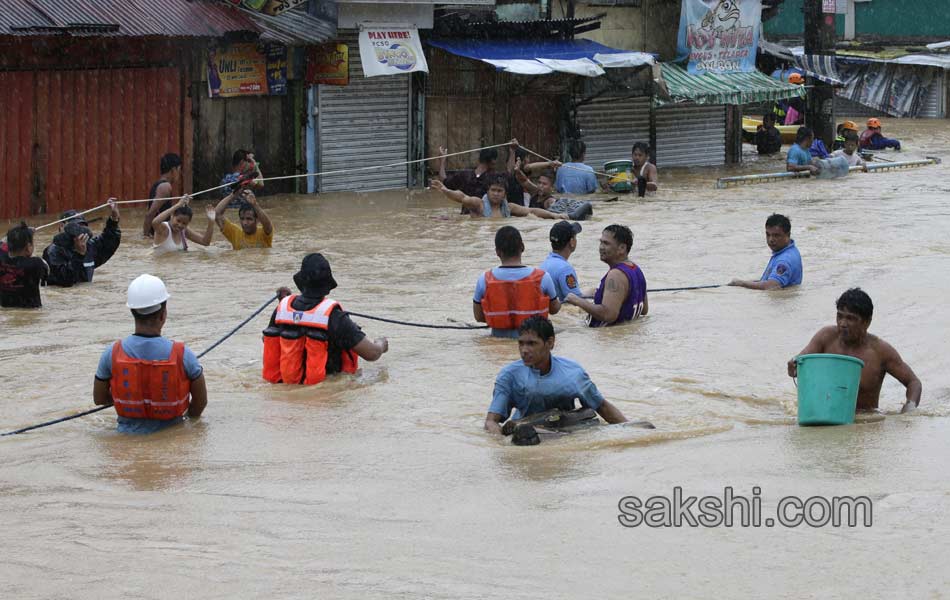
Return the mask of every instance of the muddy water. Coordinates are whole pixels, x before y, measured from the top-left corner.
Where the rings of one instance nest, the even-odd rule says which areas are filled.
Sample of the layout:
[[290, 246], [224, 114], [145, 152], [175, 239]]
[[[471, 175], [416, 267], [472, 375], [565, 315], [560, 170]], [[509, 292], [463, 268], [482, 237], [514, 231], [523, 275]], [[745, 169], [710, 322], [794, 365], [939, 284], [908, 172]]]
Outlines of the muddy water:
[[[758, 277], [768, 258], [762, 224], [773, 210], [790, 216], [806, 267], [803, 287], [768, 293], [729, 288], [652, 295], [650, 316], [630, 326], [591, 332], [573, 307], [556, 316], [558, 353], [584, 363], [599, 387], [627, 416], [653, 420], [656, 432], [608, 428], [517, 449], [483, 434], [481, 427], [496, 371], [517, 356], [514, 344], [475, 332], [415, 329], [357, 319], [370, 336], [389, 336], [390, 352], [354, 378], [337, 378], [313, 389], [262, 384], [259, 357], [264, 315], [203, 359], [211, 399], [202, 419], [149, 437], [119, 436], [111, 410], [0, 441], [0, 508], [4, 540], [0, 563], [3, 597], [351, 597], [706, 597], [725, 589], [738, 596], [944, 596], [950, 577], [937, 564], [950, 548], [950, 478], [946, 465], [950, 435], [950, 380], [946, 368], [950, 255], [947, 167], [853, 176], [843, 181], [787, 182], [716, 191], [716, 176], [782, 169], [781, 160], [749, 156], [737, 170], [662, 171], [663, 192], [654, 199], [598, 204], [573, 259], [583, 285], [593, 285], [605, 271], [595, 252], [599, 228], [614, 221], [629, 224], [635, 232], [634, 254], [652, 288], [723, 283], [734, 277]], [[471, 292], [478, 273], [495, 263], [491, 237], [498, 223], [460, 218], [454, 205], [426, 192], [267, 198], [277, 229], [275, 249], [231, 252], [218, 233], [211, 249], [155, 258], [137, 232], [142, 212], [123, 212], [124, 244], [91, 286], [44, 290], [44, 310], [0, 312], [0, 422], [6, 430], [90, 408], [93, 374], [102, 348], [132, 330], [123, 295], [130, 279], [145, 271], [164, 278], [172, 292], [166, 333], [200, 352], [255, 309], [279, 285], [288, 284], [303, 255], [314, 250], [328, 255], [340, 286], [333, 295], [352, 311], [427, 323], [471, 320]], [[821, 325], [833, 323], [835, 296], [855, 284], [867, 289], [876, 305], [872, 331], [894, 343], [924, 382], [923, 405], [916, 416], [898, 416], [904, 390], [892, 380], [883, 387], [880, 422], [839, 428], [801, 429], [794, 425], [795, 390], [784, 365]], [[785, 495], [869, 496], [874, 502], [871, 528], [621, 528], [617, 503], [624, 496], [671, 495], [676, 485], [687, 495], [750, 494], [758, 486], [765, 514]], [[907, 121], [887, 124], [909, 150], [888, 159], [950, 153], [950, 129], [945, 122]], [[549, 221], [518, 219], [532, 264], [545, 258]]]

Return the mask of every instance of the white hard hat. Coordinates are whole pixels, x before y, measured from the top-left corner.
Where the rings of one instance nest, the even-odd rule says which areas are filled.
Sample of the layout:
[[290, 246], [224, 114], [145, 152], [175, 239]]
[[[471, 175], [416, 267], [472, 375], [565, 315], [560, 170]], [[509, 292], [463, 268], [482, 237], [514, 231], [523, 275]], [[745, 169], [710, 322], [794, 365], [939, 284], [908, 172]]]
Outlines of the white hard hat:
[[128, 297], [127, 306], [142, 315], [151, 314], [161, 309], [161, 304], [166, 301], [170, 296], [162, 280], [149, 274], [142, 274], [132, 281], [128, 288]]

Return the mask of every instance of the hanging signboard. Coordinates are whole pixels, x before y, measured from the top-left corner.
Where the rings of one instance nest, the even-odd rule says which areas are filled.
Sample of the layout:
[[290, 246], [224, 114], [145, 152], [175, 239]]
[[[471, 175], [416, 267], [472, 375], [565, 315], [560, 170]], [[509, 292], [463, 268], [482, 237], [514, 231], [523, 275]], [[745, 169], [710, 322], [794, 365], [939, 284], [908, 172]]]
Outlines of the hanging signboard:
[[360, 55], [364, 76], [394, 75], [418, 71], [428, 72], [417, 28], [375, 26], [371, 27], [365, 26], [361, 30], [359, 36]]
[[307, 2], [309, 0], [227, 0], [228, 3], [234, 6], [271, 15], [276, 15]]
[[208, 78], [209, 98], [256, 95], [285, 95], [287, 90], [287, 52], [284, 46], [277, 44], [270, 44], [263, 47], [253, 43], [231, 44], [226, 47], [211, 47], [208, 51]]
[[693, 74], [755, 71], [755, 60], [761, 24], [761, 0], [682, 0], [682, 5], [678, 44], [679, 59], [688, 58], [688, 71]]
[[344, 43], [331, 42], [309, 48], [307, 64], [306, 79], [308, 84], [335, 85], [344, 86], [349, 85], [348, 54], [348, 45]]

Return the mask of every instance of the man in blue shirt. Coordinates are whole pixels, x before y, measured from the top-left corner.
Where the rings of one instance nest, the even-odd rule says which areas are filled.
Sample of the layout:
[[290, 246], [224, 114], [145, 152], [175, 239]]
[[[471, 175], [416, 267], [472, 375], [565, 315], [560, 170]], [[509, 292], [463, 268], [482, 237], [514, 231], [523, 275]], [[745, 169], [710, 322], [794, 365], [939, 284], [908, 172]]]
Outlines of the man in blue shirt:
[[[491, 334], [496, 337], [518, 338], [518, 324], [533, 314], [557, 314], [561, 305], [557, 297], [557, 291], [549, 274], [537, 269], [521, 265], [524, 246], [520, 233], [515, 227], [505, 226], [497, 230], [495, 238], [496, 253], [502, 264], [481, 275], [477, 282], [473, 299], [473, 313], [476, 321], [486, 323], [492, 327]], [[530, 279], [534, 279], [536, 283], [530, 284]]]
[[545, 317], [532, 317], [522, 323], [519, 329], [518, 345], [521, 359], [504, 367], [496, 378], [492, 400], [484, 424], [485, 429], [491, 433], [502, 434], [502, 423], [508, 419], [518, 419], [550, 409], [573, 410], [576, 398], [582, 406], [594, 410], [608, 423], [623, 423], [628, 420], [617, 408], [603, 397], [584, 369], [575, 361], [551, 355], [555, 342], [554, 327]]
[[798, 129], [796, 136], [796, 142], [790, 148], [787, 155], [787, 171], [792, 172], [806, 172], [816, 176], [819, 170], [817, 165], [813, 164], [813, 157], [810, 150], [814, 140], [814, 132], [808, 127], [803, 126]]
[[589, 194], [597, 191], [597, 179], [592, 167], [584, 164], [586, 145], [583, 141], [577, 140], [571, 143], [569, 150], [572, 161], [561, 165], [557, 170], [555, 183], [556, 191], [560, 193], [577, 194]]
[[772, 252], [772, 256], [761, 278], [757, 281], [734, 279], [728, 285], [760, 290], [771, 290], [801, 284], [803, 272], [801, 255], [790, 235], [791, 226], [788, 218], [779, 214], [773, 214], [766, 220], [766, 235], [767, 243]]
[[551, 243], [552, 251], [540, 266], [553, 280], [557, 293], [557, 299], [562, 303], [569, 293], [573, 293], [579, 296], [584, 296], [579, 287], [577, 275], [574, 268], [568, 261], [571, 255], [576, 249], [576, 234], [583, 230], [579, 223], [571, 223], [567, 221], [560, 221], [552, 227], [549, 237]]

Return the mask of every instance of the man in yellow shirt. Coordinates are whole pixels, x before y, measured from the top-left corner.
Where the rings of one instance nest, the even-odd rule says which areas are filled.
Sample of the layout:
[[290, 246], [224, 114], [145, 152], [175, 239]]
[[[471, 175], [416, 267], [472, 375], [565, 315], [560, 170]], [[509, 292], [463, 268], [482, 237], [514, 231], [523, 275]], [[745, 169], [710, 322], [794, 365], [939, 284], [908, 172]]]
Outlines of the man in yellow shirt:
[[[223, 235], [231, 244], [234, 250], [238, 250], [246, 248], [271, 248], [273, 238], [273, 226], [267, 214], [259, 205], [253, 192], [248, 189], [244, 189], [237, 192], [230, 194], [221, 200], [215, 209], [215, 220]], [[240, 221], [240, 227], [223, 216], [229, 204], [235, 196], [242, 201], [238, 209]]]

